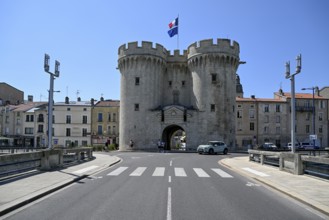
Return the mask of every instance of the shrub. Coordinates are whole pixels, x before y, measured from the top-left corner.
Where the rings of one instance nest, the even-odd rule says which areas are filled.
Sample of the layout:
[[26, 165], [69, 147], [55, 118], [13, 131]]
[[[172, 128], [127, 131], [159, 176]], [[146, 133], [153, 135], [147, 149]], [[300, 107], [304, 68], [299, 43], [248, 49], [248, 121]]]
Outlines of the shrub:
[[115, 144], [111, 144], [110, 146], [109, 144], [109, 150], [111, 151], [116, 150], [116, 145]]

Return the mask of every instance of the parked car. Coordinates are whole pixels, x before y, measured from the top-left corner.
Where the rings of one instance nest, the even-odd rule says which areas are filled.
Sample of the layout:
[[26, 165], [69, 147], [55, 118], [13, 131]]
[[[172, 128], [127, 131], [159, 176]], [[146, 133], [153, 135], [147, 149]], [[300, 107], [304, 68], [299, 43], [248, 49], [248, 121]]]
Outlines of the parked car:
[[204, 145], [199, 145], [197, 149], [197, 152], [200, 154], [215, 154], [219, 153], [226, 154], [228, 153], [228, 148], [226, 144], [224, 142], [220, 141], [209, 141], [208, 144]]
[[266, 144], [265, 142], [262, 146], [263, 149], [269, 149], [274, 150], [278, 149], [276, 145], [272, 143], [268, 142]]
[[[288, 149], [291, 150], [292, 144], [293, 143], [288, 143], [287, 146]], [[295, 143], [295, 149], [297, 149], [301, 146], [300, 145], [299, 143]]]
[[303, 142], [301, 143], [299, 148], [301, 149], [310, 150], [315, 149], [319, 149], [319, 147], [317, 146], [313, 146], [313, 143], [305, 142]]

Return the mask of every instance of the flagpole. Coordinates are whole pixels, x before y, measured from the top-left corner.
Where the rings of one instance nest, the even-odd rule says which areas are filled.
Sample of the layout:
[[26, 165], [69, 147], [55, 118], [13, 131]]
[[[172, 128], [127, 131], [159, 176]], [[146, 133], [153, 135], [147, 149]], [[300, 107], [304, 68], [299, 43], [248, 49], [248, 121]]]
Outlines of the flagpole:
[[177, 48], [179, 51], [179, 35], [180, 29], [179, 31], [180, 25], [179, 13], [177, 17], [178, 19], [178, 25], [177, 29], [178, 27], [177, 41]]

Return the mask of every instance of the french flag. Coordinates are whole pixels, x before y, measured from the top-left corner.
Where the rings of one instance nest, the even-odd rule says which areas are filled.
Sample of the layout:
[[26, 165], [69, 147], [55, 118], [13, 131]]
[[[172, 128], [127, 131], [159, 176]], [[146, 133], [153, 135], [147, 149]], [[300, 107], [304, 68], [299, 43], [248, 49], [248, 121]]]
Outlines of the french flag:
[[168, 33], [171, 38], [172, 36], [173, 38], [173, 36], [178, 34], [178, 17], [170, 23], [169, 24], [170, 31], [169, 29]]
[[176, 26], [178, 26], [178, 18], [177, 18], [174, 20], [170, 23], [169, 22], [169, 27], [170, 29]]

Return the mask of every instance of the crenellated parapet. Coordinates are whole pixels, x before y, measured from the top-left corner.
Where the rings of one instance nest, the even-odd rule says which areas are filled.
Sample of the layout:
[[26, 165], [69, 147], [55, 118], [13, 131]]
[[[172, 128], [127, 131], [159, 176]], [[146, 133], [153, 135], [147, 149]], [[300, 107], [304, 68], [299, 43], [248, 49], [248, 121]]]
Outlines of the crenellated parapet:
[[169, 62], [173, 62], [177, 63], [182, 62], [186, 62], [187, 60], [187, 50], [184, 50], [182, 55], [181, 53], [180, 55], [180, 51], [178, 50], [174, 50], [174, 53], [175, 54], [171, 55], [169, 50], [168, 52], [167, 61]]
[[146, 41], [142, 41], [142, 45], [140, 46], [138, 46], [138, 42], [129, 42], [131, 43], [121, 45], [118, 50], [119, 60], [130, 55], [146, 55], [155, 56], [160, 58], [165, 59], [167, 58], [168, 52], [162, 45], [158, 44], [155, 45], [155, 47], [153, 47], [153, 43], [151, 42]]
[[237, 68], [239, 63], [239, 54], [240, 50], [239, 45], [236, 41], [232, 41], [228, 39], [217, 39], [215, 44], [212, 39], [208, 39], [204, 40], [191, 44], [188, 48], [188, 64], [190, 68], [203, 65], [210, 62], [213, 62], [232, 65], [233, 67]]
[[119, 59], [118, 60], [118, 68], [123, 72], [128, 69], [141, 68], [149, 68], [157, 66], [164, 68], [166, 64], [166, 58], [169, 53], [163, 46], [159, 44], [155, 44], [154, 48], [152, 42], [142, 41], [140, 47], [137, 42], [129, 42], [131, 43], [121, 45], [118, 50]]
[[212, 39], [206, 39], [208, 40], [204, 40], [191, 44], [188, 48], [188, 59], [196, 55], [202, 54], [213, 53], [220, 53], [227, 54], [238, 57], [239, 55], [240, 50], [239, 45], [236, 41], [232, 41], [228, 39], [217, 39], [217, 43], [214, 43]]

